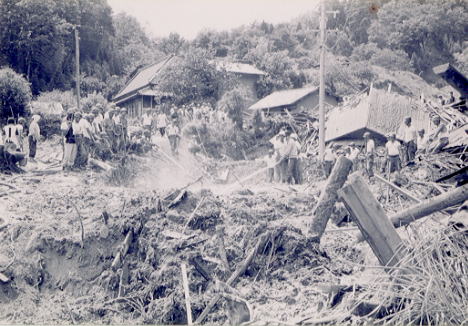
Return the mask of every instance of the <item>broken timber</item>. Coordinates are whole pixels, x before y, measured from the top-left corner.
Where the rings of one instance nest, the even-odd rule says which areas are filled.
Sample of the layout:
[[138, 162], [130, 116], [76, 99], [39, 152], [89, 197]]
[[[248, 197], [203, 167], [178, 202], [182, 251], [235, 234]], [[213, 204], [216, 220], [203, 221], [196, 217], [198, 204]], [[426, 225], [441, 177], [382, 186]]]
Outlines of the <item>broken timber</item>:
[[327, 181], [325, 188], [320, 195], [320, 197], [314, 209], [311, 223], [309, 227], [310, 237], [313, 241], [319, 242], [325, 230], [328, 221], [333, 211], [335, 203], [338, 197], [337, 192], [343, 185], [345, 183], [352, 166], [352, 162], [347, 158], [342, 156], [337, 161]]
[[113, 270], [117, 270], [119, 268], [123, 261], [128, 251], [133, 240], [133, 231], [134, 230], [130, 229], [127, 234], [125, 238], [122, 246], [116, 255], [111, 265], [111, 266]]
[[[251, 250], [243, 262], [237, 268], [226, 282], [227, 285], [231, 286], [237, 279], [239, 277], [244, 274], [248, 267], [255, 257], [257, 253], [271, 236], [271, 232], [267, 232], [260, 237], [257, 242], [254, 248], [251, 249]], [[222, 296], [220, 294], [216, 294], [210, 301], [202, 312], [198, 317], [195, 322], [195, 324], [200, 324], [206, 317], [211, 310], [216, 304]]]
[[185, 263], [182, 263], [181, 265], [182, 279], [184, 292], [186, 309], [187, 319], [187, 323], [188, 325], [192, 325], [192, 316], [190, 299], [190, 295], [188, 281], [187, 272]]
[[407, 191], [399, 187], [393, 183], [388, 181], [384, 178], [376, 174], [374, 174], [374, 177], [378, 180], [386, 184], [396, 191], [409, 199], [410, 199], [418, 203], [422, 202], [421, 201], [421, 200], [416, 197], [412, 195]]
[[395, 266], [401, 258], [403, 244], [401, 239], [379, 203], [364, 182], [362, 177], [355, 173], [350, 176], [349, 184], [342, 188], [339, 193], [342, 198], [345, 205], [367, 241], [380, 262], [384, 266]]
[[[440, 195], [426, 200], [391, 216], [390, 220], [395, 228], [407, 225], [418, 219], [420, 219], [431, 214], [461, 203], [468, 199], [468, 184], [461, 187], [459, 187], [449, 192], [444, 193]], [[365, 239], [360, 234], [356, 241], [359, 242]]]

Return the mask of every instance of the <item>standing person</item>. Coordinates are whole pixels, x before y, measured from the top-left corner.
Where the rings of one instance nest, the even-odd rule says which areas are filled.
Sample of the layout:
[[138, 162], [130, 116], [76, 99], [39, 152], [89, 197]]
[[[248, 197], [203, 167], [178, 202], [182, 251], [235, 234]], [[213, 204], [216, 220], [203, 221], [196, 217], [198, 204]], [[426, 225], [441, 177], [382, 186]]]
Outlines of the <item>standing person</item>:
[[425, 129], [420, 129], [419, 131], [418, 129], [417, 144], [417, 154], [422, 154], [426, 153], [426, 151], [428, 144], [428, 139], [426, 135], [425, 134]]
[[21, 152], [24, 150], [24, 136], [27, 128], [26, 125], [26, 119], [22, 117], [20, 117], [16, 126], [17, 134], [18, 132], [17, 139], [18, 137], [19, 148]]
[[74, 114], [71, 110], [67, 115], [65, 120], [62, 122], [61, 127], [62, 134], [64, 138], [64, 150], [62, 166], [63, 164], [63, 170], [69, 170], [73, 168], [76, 159], [77, 151], [73, 127]]
[[104, 119], [102, 123], [103, 133], [105, 142], [107, 145], [109, 151], [114, 151], [115, 145], [115, 139], [114, 141], [115, 135], [114, 133], [115, 129], [115, 124], [113, 119], [114, 111], [115, 110], [110, 110], [109, 109], [107, 118]]
[[161, 137], [164, 137], [166, 129], [168, 122], [167, 117], [163, 110], [161, 108], [161, 110], [157, 117], [156, 126], [158, 129], [161, 135]]
[[11, 151], [15, 151], [20, 148], [19, 133], [18, 126], [15, 122], [13, 117], [9, 117], [11, 118], [8, 118], [7, 123], [4, 127], [3, 130], [5, 136], [4, 138], [4, 142], [7, 149]]
[[122, 128], [122, 135], [123, 147], [126, 148], [127, 148], [128, 138], [128, 113], [126, 108], [121, 108], [120, 113], [120, 120]]
[[149, 132], [151, 137], [151, 128], [152, 130], [153, 119], [150, 113], [150, 109], [146, 109], [143, 115], [142, 116], [142, 124], [143, 128]]
[[375, 147], [375, 143], [371, 136], [369, 132], [365, 132], [363, 136], [364, 138], [365, 143], [364, 147], [365, 151], [365, 166], [367, 174], [369, 178], [374, 176], [374, 169]]
[[414, 160], [415, 155], [416, 151], [416, 145], [417, 133], [416, 129], [412, 125], [412, 121], [411, 117], [405, 117], [402, 125], [398, 131], [398, 137], [402, 142], [402, 154], [403, 152], [402, 158], [403, 164], [407, 164]]
[[279, 182], [284, 183], [286, 183], [288, 179], [288, 155], [289, 157], [288, 144], [287, 139], [288, 137], [285, 131], [286, 130], [282, 130], [278, 136], [277, 148], [277, 152], [279, 157], [278, 170]]
[[94, 108], [92, 111], [93, 115], [92, 126], [94, 135], [99, 135], [103, 132], [102, 123], [103, 119], [102, 116], [97, 108]]
[[268, 154], [264, 159], [265, 164], [266, 162], [267, 168], [267, 182], [272, 183], [275, 181], [275, 168], [277, 164], [278, 157], [273, 148], [269, 148]]
[[171, 149], [171, 151], [173, 155], [177, 155], [178, 153], [178, 148], [180, 137], [180, 131], [177, 125], [175, 120], [174, 120], [169, 124], [167, 128], [167, 135], [170, 143]]
[[387, 136], [388, 140], [385, 146], [385, 160], [387, 168], [386, 167], [387, 176], [389, 176], [392, 172], [396, 171], [400, 171], [401, 167], [400, 155], [401, 151], [401, 147], [400, 143], [396, 138], [395, 133], [391, 133]]
[[74, 167], [78, 169], [82, 169], [85, 164], [86, 153], [86, 149], [84, 143], [84, 131], [80, 123], [82, 119], [82, 113], [78, 111], [74, 115], [74, 119], [72, 125], [76, 146], [76, 155]]
[[289, 142], [290, 149], [288, 161], [289, 179], [288, 181], [293, 184], [301, 184], [302, 180], [300, 172], [300, 163], [299, 159], [300, 151], [300, 145], [297, 134], [294, 133], [290, 135], [288, 142]]
[[323, 166], [325, 177], [327, 178], [330, 176], [334, 163], [336, 159], [335, 150], [336, 146], [332, 144], [331, 144], [325, 149], [323, 161]]
[[95, 138], [94, 136], [92, 124], [91, 125], [90, 119], [92, 122], [93, 115], [91, 114], [86, 114], [80, 119], [79, 123], [83, 134], [83, 143], [82, 145], [83, 151], [81, 155], [82, 165], [86, 166], [88, 162], [89, 153], [91, 152], [94, 142]]
[[29, 156], [31, 161], [35, 161], [35, 159], [37, 148], [37, 144], [40, 139], [40, 128], [38, 123], [40, 119], [40, 115], [32, 115], [32, 120], [29, 126], [28, 138], [29, 146]]
[[355, 144], [354, 142], [350, 144], [349, 153], [348, 157], [352, 162], [353, 163], [352, 168], [353, 171], [357, 171], [359, 168], [359, 157], [360, 151], [356, 143]]

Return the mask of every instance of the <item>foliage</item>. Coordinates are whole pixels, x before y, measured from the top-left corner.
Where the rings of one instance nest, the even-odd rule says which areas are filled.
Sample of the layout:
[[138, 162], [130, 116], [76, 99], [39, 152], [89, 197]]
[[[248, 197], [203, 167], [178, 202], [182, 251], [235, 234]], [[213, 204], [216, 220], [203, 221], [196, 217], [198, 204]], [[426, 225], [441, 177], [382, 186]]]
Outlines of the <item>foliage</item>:
[[98, 104], [103, 108], [107, 106], [108, 102], [106, 98], [101, 94], [97, 93], [92, 93], [83, 99], [81, 104], [83, 112], [90, 112], [92, 108]]
[[29, 114], [28, 107], [31, 100], [31, 92], [29, 84], [23, 77], [9, 68], [0, 69], [0, 119], [5, 119], [12, 116], [16, 118], [19, 116], [25, 116]]
[[247, 93], [241, 88], [235, 88], [226, 92], [220, 100], [218, 104], [218, 108], [223, 110], [227, 112], [229, 118], [233, 121], [235, 125], [238, 129], [242, 129], [243, 127], [244, 110], [247, 108], [249, 103], [252, 103], [252, 100]]
[[44, 92], [39, 95], [36, 99], [38, 102], [56, 102], [61, 103], [64, 110], [67, 110], [73, 107], [76, 107], [76, 96], [70, 91], [64, 91], [54, 90], [50, 92]]
[[173, 94], [177, 104], [185, 104], [190, 102], [205, 101], [216, 101], [218, 98], [218, 94], [223, 81], [223, 73], [217, 70], [214, 65], [210, 63], [211, 54], [204, 50], [195, 48], [186, 53], [184, 57], [176, 58], [178, 64], [172, 64], [163, 71], [159, 81], [159, 85], [160, 89]]

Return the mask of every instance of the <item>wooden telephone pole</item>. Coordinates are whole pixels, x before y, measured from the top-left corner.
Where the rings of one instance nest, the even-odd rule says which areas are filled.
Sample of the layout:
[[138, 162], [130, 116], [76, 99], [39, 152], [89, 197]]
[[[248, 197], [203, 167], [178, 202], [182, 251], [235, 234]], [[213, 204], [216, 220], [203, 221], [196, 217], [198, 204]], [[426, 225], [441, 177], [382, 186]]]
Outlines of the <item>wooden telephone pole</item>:
[[76, 86], [77, 106], [78, 111], [80, 108], [80, 59], [79, 38], [79, 33], [76, 25], [74, 29], [75, 43], [75, 51], [76, 71]]
[[319, 97], [319, 157], [320, 161], [323, 161], [325, 148], [325, 111], [324, 107], [325, 103], [325, 84], [324, 80], [325, 68], [325, 35], [326, 31], [325, 4], [325, 0], [322, 0], [321, 3], [320, 32], [320, 42], [321, 46], [320, 51], [320, 74]]

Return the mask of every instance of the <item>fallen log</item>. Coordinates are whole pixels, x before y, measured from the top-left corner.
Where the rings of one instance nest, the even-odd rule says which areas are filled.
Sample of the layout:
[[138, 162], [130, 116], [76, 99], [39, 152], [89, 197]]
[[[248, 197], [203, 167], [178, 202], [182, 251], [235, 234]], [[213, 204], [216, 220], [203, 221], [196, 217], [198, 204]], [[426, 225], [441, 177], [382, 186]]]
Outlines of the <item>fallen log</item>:
[[309, 226], [309, 239], [315, 242], [319, 242], [324, 232], [329, 219], [333, 211], [335, 203], [338, 198], [337, 192], [343, 185], [346, 181], [352, 166], [352, 162], [342, 155], [337, 161], [330, 175], [327, 180], [327, 182], [313, 211], [312, 220]]
[[[257, 253], [265, 244], [267, 240], [271, 236], [271, 232], [267, 232], [260, 237], [257, 242], [254, 248], [251, 249], [251, 250], [245, 259], [236, 269], [230, 277], [225, 283], [230, 286], [237, 280], [237, 278], [244, 274], [248, 267], [255, 257]], [[216, 294], [210, 301], [202, 312], [198, 317], [195, 322], [195, 324], [200, 324], [206, 317], [211, 310], [216, 304], [220, 300], [221, 296], [220, 294]]]
[[88, 162], [93, 165], [98, 167], [106, 171], [110, 171], [115, 169], [115, 167], [114, 167], [109, 164], [104, 162], [90, 157], [89, 159], [88, 157]]
[[178, 205], [187, 195], [187, 191], [185, 190], [181, 190], [177, 197], [172, 201], [169, 203], [167, 207], [170, 208], [172, 208]]
[[374, 177], [378, 180], [386, 184], [396, 191], [409, 199], [410, 199], [420, 204], [421, 200], [412, 195], [407, 191], [399, 187], [395, 184], [376, 174], [374, 174]]
[[128, 251], [133, 240], [133, 229], [129, 230], [120, 249], [116, 255], [111, 265], [112, 270], [117, 270], [120, 266]]
[[[390, 216], [390, 220], [396, 228], [407, 225], [417, 220], [436, 212], [441, 211], [455, 205], [462, 203], [468, 199], [468, 184], [435, 197], [426, 200], [418, 204], [408, 208], [400, 212]], [[364, 240], [362, 234], [357, 237], [356, 243]]]
[[226, 273], [230, 271], [230, 269], [227, 257], [224, 240], [224, 230], [225, 232], [224, 226], [220, 225], [219, 224], [216, 228], [217, 243], [218, 245], [220, 257], [223, 263], [223, 267], [224, 267]]

